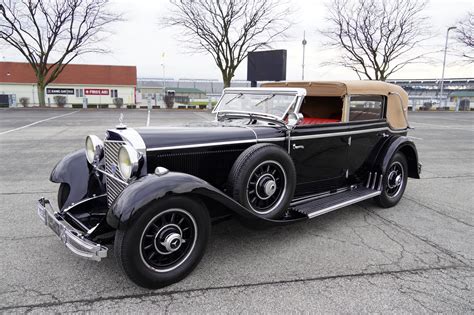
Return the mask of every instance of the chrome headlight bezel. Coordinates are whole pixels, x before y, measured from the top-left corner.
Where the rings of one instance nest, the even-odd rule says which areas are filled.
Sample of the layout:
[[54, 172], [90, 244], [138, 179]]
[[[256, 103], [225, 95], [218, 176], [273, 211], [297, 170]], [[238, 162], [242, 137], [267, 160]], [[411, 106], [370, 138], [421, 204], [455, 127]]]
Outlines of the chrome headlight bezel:
[[104, 148], [104, 144], [102, 140], [98, 137], [94, 135], [88, 135], [86, 138], [85, 143], [86, 157], [88, 162], [92, 165], [97, 154], [102, 154]]
[[139, 166], [139, 155], [138, 151], [134, 149], [131, 145], [125, 144], [119, 149], [118, 158], [118, 167], [122, 176], [126, 180], [128, 180], [137, 173]]

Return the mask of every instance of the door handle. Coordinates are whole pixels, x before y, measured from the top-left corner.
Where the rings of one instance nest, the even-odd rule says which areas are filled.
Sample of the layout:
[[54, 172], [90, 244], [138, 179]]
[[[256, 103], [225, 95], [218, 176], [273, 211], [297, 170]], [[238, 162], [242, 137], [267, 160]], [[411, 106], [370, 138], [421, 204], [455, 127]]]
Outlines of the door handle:
[[292, 147], [294, 150], [303, 149], [304, 149], [304, 145], [299, 145], [293, 144]]

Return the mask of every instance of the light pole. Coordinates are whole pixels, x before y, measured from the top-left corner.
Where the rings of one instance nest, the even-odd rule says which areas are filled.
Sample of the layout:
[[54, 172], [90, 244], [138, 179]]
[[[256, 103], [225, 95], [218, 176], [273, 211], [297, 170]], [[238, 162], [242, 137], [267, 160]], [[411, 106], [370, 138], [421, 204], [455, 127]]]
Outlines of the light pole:
[[[445, 66], [446, 62], [447, 48], [448, 45], [449, 31], [452, 30], [456, 29], [456, 27], [452, 26], [447, 28], [446, 36], [444, 52], [443, 64], [441, 81], [440, 94], [440, 105], [439, 105], [441, 108], [441, 103], [443, 99], [444, 85]], [[447, 101], [446, 99], [445, 105], [447, 105]]]
[[302, 80], [304, 80], [304, 75], [305, 59], [305, 47], [307, 43], [306, 39], [305, 38], [305, 32], [304, 30], [304, 34], [302, 42], [303, 47], [303, 51], [302, 68]]
[[162, 62], [161, 65], [162, 69], [163, 85], [163, 100], [166, 93], [166, 89], [165, 74], [165, 52], [162, 52], [161, 58]]

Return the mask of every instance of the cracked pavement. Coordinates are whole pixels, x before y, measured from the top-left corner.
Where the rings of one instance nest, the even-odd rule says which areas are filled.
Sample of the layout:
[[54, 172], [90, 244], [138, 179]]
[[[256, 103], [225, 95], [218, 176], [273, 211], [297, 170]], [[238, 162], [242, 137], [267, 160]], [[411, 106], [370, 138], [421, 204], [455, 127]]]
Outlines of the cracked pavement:
[[[2, 163], [0, 171], [0, 313], [119, 312], [199, 313], [248, 312], [283, 313], [303, 311], [315, 313], [362, 313], [375, 312], [412, 313], [474, 313], [474, 214], [472, 193], [474, 186], [474, 113], [410, 113], [411, 125], [416, 128], [410, 135], [424, 140], [415, 140], [424, 169], [421, 180], [410, 180], [403, 199], [395, 208], [381, 209], [370, 201], [342, 209], [308, 221], [261, 231], [248, 230], [234, 221], [228, 221], [213, 227], [211, 242], [202, 261], [190, 276], [178, 283], [160, 290], [151, 291], [137, 287], [124, 276], [116, 263], [111, 249], [110, 257], [99, 263], [80, 259], [68, 251], [54, 234], [37, 219], [35, 206], [37, 198], [44, 196], [55, 202], [57, 185], [49, 182], [49, 174], [56, 162], [69, 152], [82, 147], [86, 134], [103, 136], [106, 128], [117, 124], [120, 110], [92, 110], [82, 111], [5, 134], [1, 133], [44, 119], [64, 114], [69, 110], [0, 110], [0, 156]], [[197, 122], [212, 118], [208, 113], [188, 111], [152, 111], [152, 124], [165, 126], [190, 121]], [[124, 111], [125, 121], [130, 127], [145, 125], [146, 111]]]

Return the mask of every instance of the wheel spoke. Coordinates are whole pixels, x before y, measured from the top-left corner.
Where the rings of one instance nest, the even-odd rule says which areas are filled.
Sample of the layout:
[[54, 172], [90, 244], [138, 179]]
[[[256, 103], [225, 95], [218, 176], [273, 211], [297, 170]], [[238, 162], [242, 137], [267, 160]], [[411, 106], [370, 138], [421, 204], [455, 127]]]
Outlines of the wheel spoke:
[[157, 253], [155, 251], [151, 252], [151, 253], [148, 257], [149, 260], [151, 260]]

